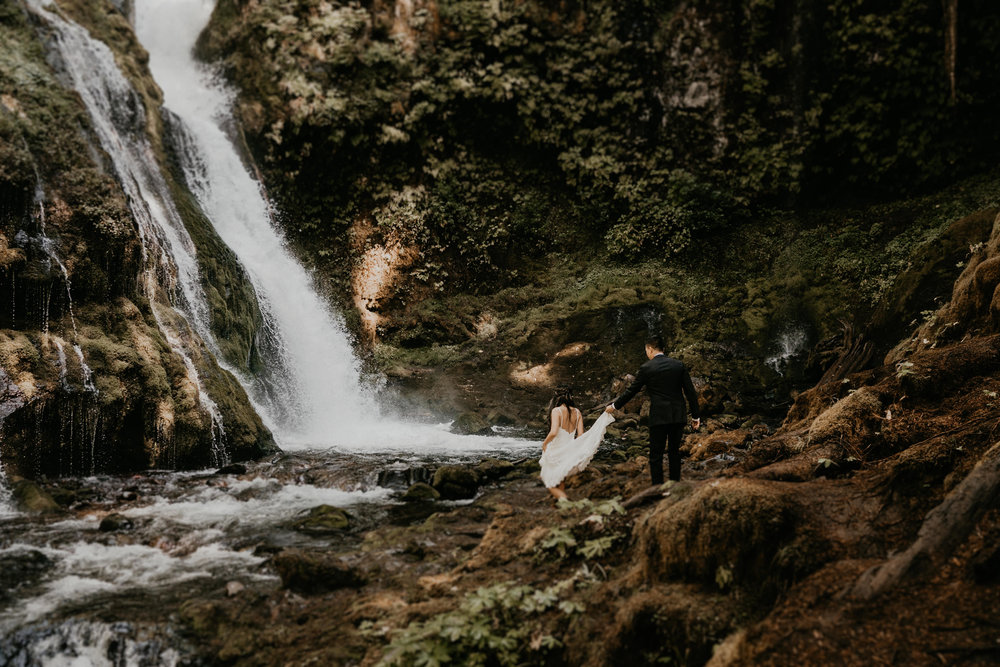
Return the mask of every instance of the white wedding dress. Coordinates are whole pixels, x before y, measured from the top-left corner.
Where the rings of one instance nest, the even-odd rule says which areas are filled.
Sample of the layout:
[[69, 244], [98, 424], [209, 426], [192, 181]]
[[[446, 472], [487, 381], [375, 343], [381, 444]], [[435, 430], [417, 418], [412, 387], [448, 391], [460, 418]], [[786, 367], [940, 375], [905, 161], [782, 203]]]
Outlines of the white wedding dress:
[[539, 461], [541, 468], [540, 475], [546, 487], [551, 488], [560, 484], [566, 477], [584, 470], [592, 459], [603, 439], [606, 429], [615, 419], [609, 412], [603, 412], [590, 429], [575, 439], [573, 434], [561, 428], [542, 454]]

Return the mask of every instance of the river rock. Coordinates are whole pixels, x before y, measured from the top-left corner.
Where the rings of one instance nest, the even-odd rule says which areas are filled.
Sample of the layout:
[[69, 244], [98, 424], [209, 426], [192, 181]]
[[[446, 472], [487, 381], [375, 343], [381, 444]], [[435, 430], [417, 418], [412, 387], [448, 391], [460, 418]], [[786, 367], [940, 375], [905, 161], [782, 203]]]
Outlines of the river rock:
[[112, 532], [127, 531], [134, 528], [134, 524], [132, 520], [125, 516], [117, 513], [112, 513], [104, 517], [100, 522], [99, 529], [102, 532]]
[[438, 500], [441, 496], [437, 489], [426, 483], [419, 482], [410, 486], [401, 499], [407, 502], [429, 501]]
[[486, 420], [489, 424], [499, 426], [513, 426], [516, 422], [514, 418], [509, 415], [498, 410], [494, 410], [487, 414]]
[[359, 587], [365, 584], [364, 576], [355, 568], [334, 555], [297, 549], [286, 549], [273, 558], [272, 564], [279, 575], [284, 587], [303, 594], [315, 594], [348, 587]]
[[434, 475], [432, 485], [440, 494], [442, 499], [451, 500], [475, 498], [481, 481], [479, 473], [471, 467], [458, 465], [449, 465], [438, 468]]
[[8, 552], [0, 556], [0, 601], [5, 600], [9, 597], [9, 593], [20, 586], [32, 583], [36, 580], [47, 570], [53, 566], [52, 560], [43, 553], [32, 549], [28, 550]]
[[490, 480], [496, 480], [504, 477], [513, 472], [515, 468], [514, 464], [509, 461], [492, 458], [488, 458], [480, 462], [475, 469], [483, 479]]
[[488, 434], [492, 432], [490, 425], [486, 420], [477, 413], [469, 411], [461, 414], [456, 417], [451, 426], [451, 431], [458, 434], [469, 435]]
[[13, 496], [22, 512], [37, 514], [61, 512], [61, 508], [51, 495], [38, 485], [30, 480], [22, 479], [13, 484], [12, 488]]
[[215, 471], [214, 475], [241, 475], [246, 474], [247, 468], [245, 465], [236, 463], [224, 466]]
[[296, 521], [292, 525], [295, 530], [313, 535], [324, 535], [341, 532], [350, 526], [350, 516], [345, 510], [328, 505], [320, 505], [309, 510], [306, 516]]

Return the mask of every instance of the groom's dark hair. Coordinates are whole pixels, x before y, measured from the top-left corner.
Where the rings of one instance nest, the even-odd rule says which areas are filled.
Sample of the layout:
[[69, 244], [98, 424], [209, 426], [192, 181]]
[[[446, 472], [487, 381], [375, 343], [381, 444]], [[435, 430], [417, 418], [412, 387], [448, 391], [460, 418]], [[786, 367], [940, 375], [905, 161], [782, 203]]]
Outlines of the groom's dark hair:
[[665, 350], [665, 345], [663, 336], [659, 334], [650, 334], [647, 338], [645, 344], [650, 347], [656, 350], [663, 351]]

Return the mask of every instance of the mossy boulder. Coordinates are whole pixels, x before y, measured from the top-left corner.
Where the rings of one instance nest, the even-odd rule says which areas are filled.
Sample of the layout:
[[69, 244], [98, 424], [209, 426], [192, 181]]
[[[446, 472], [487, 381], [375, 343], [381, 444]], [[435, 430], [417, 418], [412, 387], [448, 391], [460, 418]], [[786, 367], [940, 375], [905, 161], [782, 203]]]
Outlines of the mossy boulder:
[[776, 483], [733, 479], [697, 487], [691, 494], [672, 493], [638, 523], [635, 530], [638, 541], [637, 553], [643, 554], [641, 568], [647, 580], [664, 582], [680, 579], [722, 588], [734, 585], [761, 590], [774, 583], [775, 568], [780, 550], [795, 539], [797, 520], [793, 505]]
[[297, 549], [286, 549], [275, 556], [271, 563], [280, 577], [284, 587], [302, 594], [315, 594], [343, 588], [361, 587], [365, 582], [365, 578], [361, 572], [341, 559], [330, 554]]
[[413, 502], [432, 501], [440, 499], [441, 495], [434, 487], [425, 483], [419, 482], [410, 486], [401, 499], [406, 502]]
[[505, 477], [514, 471], [515, 467], [512, 462], [504, 460], [492, 458], [488, 458], [480, 462], [475, 469], [482, 479], [492, 481]]
[[339, 533], [350, 527], [350, 516], [345, 510], [324, 504], [310, 509], [305, 517], [295, 521], [292, 526], [295, 530], [312, 535], [326, 535]]
[[21, 511], [32, 514], [48, 514], [61, 512], [62, 510], [58, 503], [41, 486], [30, 480], [22, 479], [12, 484], [12, 492], [14, 500]]
[[469, 499], [474, 498], [479, 489], [482, 480], [480, 475], [473, 467], [457, 465], [445, 465], [436, 470], [433, 478], [432, 485], [440, 494], [442, 499], [449, 500]]
[[451, 426], [452, 432], [464, 435], [471, 435], [488, 434], [492, 432], [490, 425], [483, 417], [476, 413], [469, 411], [461, 414], [456, 417]]

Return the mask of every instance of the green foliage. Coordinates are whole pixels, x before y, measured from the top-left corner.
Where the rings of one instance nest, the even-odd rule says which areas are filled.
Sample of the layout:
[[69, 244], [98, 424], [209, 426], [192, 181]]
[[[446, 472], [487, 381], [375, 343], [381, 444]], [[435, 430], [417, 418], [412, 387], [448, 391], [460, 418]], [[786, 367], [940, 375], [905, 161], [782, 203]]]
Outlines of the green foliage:
[[[356, 219], [379, 220], [372, 243], [391, 238], [396, 231], [412, 239], [421, 252], [413, 275], [435, 289], [455, 285], [485, 290], [517, 282], [517, 265], [552, 249], [602, 241], [614, 257], [669, 257], [718, 230], [742, 222], [756, 206], [900, 192], [980, 167], [1000, 141], [1000, 132], [990, 121], [1000, 90], [994, 83], [1000, 13], [994, 3], [974, 2], [967, 11], [977, 19], [961, 24], [960, 99], [948, 100], [940, 6], [916, 0], [877, 4], [846, 0], [785, 6], [771, 1], [659, 3], [648, 0], [551, 6], [538, 0], [442, 0], [433, 14], [421, 8], [405, 23], [377, 2], [371, 10], [347, 1], [265, 0], [240, 8], [236, 0], [223, 0], [202, 46], [206, 55], [223, 57], [246, 97], [243, 120], [293, 235], [316, 246], [332, 272], [345, 272], [343, 234]], [[400, 192], [420, 189], [407, 227], [382, 226]]]
[[[508, 582], [480, 588], [464, 597], [457, 609], [434, 616], [424, 621], [416, 621], [393, 636], [379, 665], [385, 667], [455, 665], [507, 665], [542, 664], [563, 645], [552, 633], [545, 631], [543, 615], [556, 611], [565, 619], [585, 611], [583, 604], [561, 597], [572, 590], [575, 580], [571, 578], [543, 589]], [[372, 632], [370, 623], [361, 631]]]
[[596, 561], [609, 554], [627, 535], [623, 519], [625, 512], [619, 497], [597, 502], [585, 498], [577, 501], [561, 500], [557, 506], [560, 512], [576, 521], [571, 527], [562, 525], [551, 528], [545, 538], [540, 541], [536, 547], [536, 556], [541, 559], [553, 557], [560, 560], [577, 557], [590, 561]]

